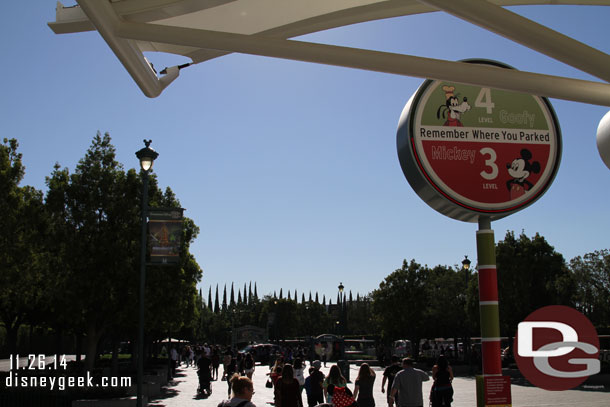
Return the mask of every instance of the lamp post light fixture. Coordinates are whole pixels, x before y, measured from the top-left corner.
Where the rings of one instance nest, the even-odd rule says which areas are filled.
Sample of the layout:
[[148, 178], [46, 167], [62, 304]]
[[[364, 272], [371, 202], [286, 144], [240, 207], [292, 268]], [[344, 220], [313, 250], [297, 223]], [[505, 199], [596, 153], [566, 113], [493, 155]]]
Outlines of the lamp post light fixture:
[[471, 261], [469, 260], [467, 255], [463, 256], [465, 257], [463, 261], [462, 262], [462, 269], [464, 270], [468, 270], [470, 269]]
[[143, 374], [144, 368], [144, 313], [146, 265], [147, 235], [148, 195], [148, 173], [152, 168], [154, 161], [158, 156], [157, 152], [150, 148], [151, 140], [144, 140], [145, 147], [135, 153], [140, 162], [142, 181], [143, 181], [142, 194], [141, 231], [140, 270], [140, 289], [139, 312], [138, 352], [137, 379], [137, 407], [142, 407]]

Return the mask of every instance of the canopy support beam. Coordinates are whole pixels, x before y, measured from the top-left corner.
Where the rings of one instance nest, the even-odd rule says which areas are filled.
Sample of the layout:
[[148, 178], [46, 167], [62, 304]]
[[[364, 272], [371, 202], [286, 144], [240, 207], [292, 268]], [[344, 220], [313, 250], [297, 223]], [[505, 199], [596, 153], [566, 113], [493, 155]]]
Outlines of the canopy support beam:
[[79, 5], [137, 84], [145, 95], [152, 98], [158, 96], [172, 81], [178, 77], [180, 71], [177, 67], [168, 68], [167, 74], [159, 79], [152, 68], [133, 40], [121, 38], [116, 36], [116, 30], [122, 21], [115, 12], [110, 2], [105, 0], [78, 0]]
[[419, 2], [436, 8], [516, 42], [599, 78], [610, 83], [610, 56], [598, 50], [551, 29], [487, 1], [457, 0], [418, 0]]
[[507, 69], [490, 66], [419, 57], [392, 53], [266, 37], [160, 25], [121, 21], [116, 25], [116, 36], [124, 39], [148, 41], [235, 52], [368, 70], [387, 73], [468, 84], [598, 105], [610, 106], [610, 84], [541, 74]]

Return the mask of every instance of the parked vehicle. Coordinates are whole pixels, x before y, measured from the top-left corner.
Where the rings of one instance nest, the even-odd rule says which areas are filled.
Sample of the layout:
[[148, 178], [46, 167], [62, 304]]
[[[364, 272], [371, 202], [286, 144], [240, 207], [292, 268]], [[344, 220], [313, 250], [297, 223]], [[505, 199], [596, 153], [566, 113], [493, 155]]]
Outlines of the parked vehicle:
[[397, 356], [401, 358], [413, 356], [413, 349], [411, 341], [402, 339], [403, 340], [397, 340], [393, 342], [393, 349], [392, 354]]
[[280, 351], [280, 346], [273, 344], [252, 344], [247, 346], [240, 350], [240, 353], [251, 353], [256, 361], [262, 364], [268, 364], [270, 359], [271, 355]]

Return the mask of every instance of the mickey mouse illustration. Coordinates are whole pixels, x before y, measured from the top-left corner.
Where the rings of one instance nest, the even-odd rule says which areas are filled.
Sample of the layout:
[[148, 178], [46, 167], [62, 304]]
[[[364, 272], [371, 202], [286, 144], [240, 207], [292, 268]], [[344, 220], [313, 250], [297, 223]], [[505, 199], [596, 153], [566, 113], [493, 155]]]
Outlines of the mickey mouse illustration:
[[523, 195], [533, 187], [533, 184], [526, 179], [533, 173], [539, 173], [541, 168], [538, 161], [530, 162], [533, 154], [527, 149], [522, 149], [520, 153], [520, 157], [516, 158], [510, 163], [507, 164], [508, 173], [512, 178], [506, 184], [510, 194], [510, 198], [513, 199]]
[[464, 127], [460, 120], [462, 114], [471, 109], [471, 107], [467, 102], [467, 97], [463, 98], [462, 103], [454, 93], [455, 87], [446, 85], [441, 88], [445, 92], [446, 102], [437, 109], [437, 118], [446, 117], [446, 120], [443, 126]]

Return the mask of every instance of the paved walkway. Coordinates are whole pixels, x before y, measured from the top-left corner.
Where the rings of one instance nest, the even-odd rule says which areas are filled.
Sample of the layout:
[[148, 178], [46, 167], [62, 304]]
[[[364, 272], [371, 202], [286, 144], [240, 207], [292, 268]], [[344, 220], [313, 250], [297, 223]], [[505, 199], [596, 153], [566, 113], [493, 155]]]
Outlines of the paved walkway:
[[[514, 407], [610, 407], [610, 384], [605, 386], [605, 391], [584, 389], [559, 392], [552, 392], [529, 386], [513, 384], [511, 388]], [[196, 370], [191, 367], [180, 366], [177, 371], [177, 375], [166, 389], [162, 397], [150, 400], [149, 407], [187, 407], [196, 406], [215, 407], [223, 400], [227, 398], [227, 383], [223, 381], [212, 381], [213, 394], [208, 398], [201, 398], [197, 396], [197, 391], [198, 380]], [[476, 407], [475, 379], [471, 377], [457, 377], [453, 383], [455, 393], [453, 407]], [[270, 403], [273, 399], [272, 389], [265, 388], [268, 366], [257, 366], [253, 377], [255, 393], [252, 401], [258, 407], [271, 407]], [[377, 407], [387, 407], [385, 394], [381, 393], [382, 368], [373, 368], [377, 373], [374, 389], [374, 395]], [[423, 384], [424, 406], [428, 405], [427, 397], [431, 385], [430, 381]], [[350, 380], [354, 382], [359, 367], [351, 365], [350, 370]], [[326, 368], [322, 367], [322, 372], [327, 374], [331, 364], [329, 363]], [[348, 386], [353, 390], [353, 382]], [[306, 405], [306, 398], [303, 394], [303, 398]]]

